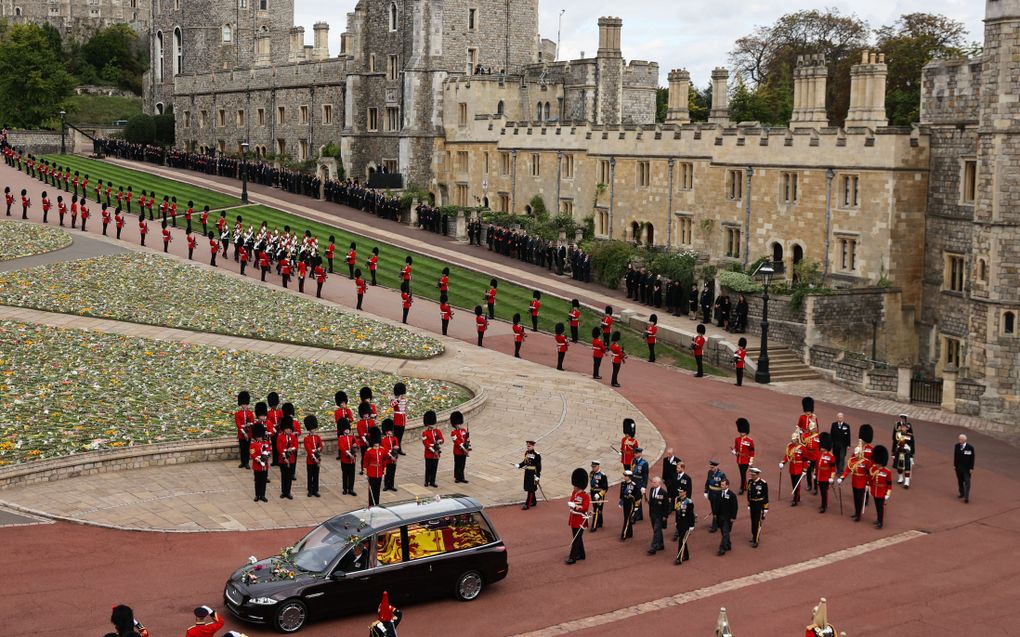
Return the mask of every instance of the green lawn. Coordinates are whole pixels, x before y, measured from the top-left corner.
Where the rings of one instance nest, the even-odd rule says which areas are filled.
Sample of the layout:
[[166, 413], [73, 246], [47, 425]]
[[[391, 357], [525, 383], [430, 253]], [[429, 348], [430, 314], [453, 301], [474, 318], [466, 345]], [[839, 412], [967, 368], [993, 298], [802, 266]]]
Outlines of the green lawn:
[[183, 215], [189, 200], [194, 201], [196, 211], [200, 211], [207, 204], [211, 210], [240, 205], [240, 200], [230, 196], [142, 172], [127, 169], [104, 162], [73, 155], [49, 155], [44, 157], [62, 166], [67, 166], [80, 172], [82, 176], [89, 175], [90, 187], [89, 198], [93, 197], [95, 192], [91, 190], [97, 178], [107, 182], [112, 181], [114, 194], [121, 185], [126, 191], [128, 186], [132, 186], [135, 197], [132, 206], [132, 211], [137, 213], [137, 199], [143, 189], [147, 192], [157, 191], [157, 202], [154, 208], [154, 213], [164, 196], [177, 196], [179, 214]]
[[[380, 249], [378, 281], [381, 286], [395, 289], [399, 287], [398, 274], [408, 254], [413, 257], [412, 291], [415, 296], [438, 300], [437, 281], [443, 268], [450, 267], [450, 303], [456, 307], [471, 310], [483, 302], [482, 298], [491, 277], [419, 254], [400, 249], [318, 222], [265, 206], [252, 205], [232, 210], [227, 215], [232, 220], [239, 214], [243, 217], [245, 224], [267, 222], [271, 228], [289, 225], [300, 234], [309, 229], [319, 239], [321, 248], [325, 250], [330, 234], [336, 237], [335, 271], [346, 274], [344, 257], [351, 242], [357, 243], [359, 265], [367, 276], [367, 269], [364, 265], [374, 246]], [[79, 170], [88, 170], [92, 174], [109, 174], [116, 187], [119, 179], [125, 186], [130, 183], [148, 190], [155, 188], [159, 194], [174, 194], [182, 201], [182, 192], [186, 192], [184, 203], [191, 197], [200, 206], [200, 202], [219, 197], [237, 204], [237, 200], [178, 182], [85, 158], [66, 156], [67, 162]], [[522, 322], [530, 328], [530, 319], [526, 313], [534, 290], [500, 280], [496, 305], [496, 318], [510, 321], [514, 313], [522, 314]], [[557, 322], [565, 323], [570, 301], [543, 295], [539, 326], [541, 331], [552, 332]], [[657, 359], [665, 364], [671, 362], [685, 369], [695, 369], [694, 359], [685, 352], [668, 346], [660, 341], [657, 347]], [[643, 359], [647, 354], [647, 348], [639, 331], [623, 328], [621, 334], [624, 349], [633, 356]], [[582, 313], [580, 330], [581, 342], [590, 343], [591, 328], [599, 324], [602, 314], [584, 309]], [[706, 365], [706, 372], [724, 376], [730, 374]], [[50, 156], [58, 161], [65, 158]]]
[[74, 124], [86, 124], [109, 125], [118, 120], [125, 120], [142, 113], [142, 99], [138, 97], [108, 96], [101, 95], [73, 95], [66, 100], [67, 122]]

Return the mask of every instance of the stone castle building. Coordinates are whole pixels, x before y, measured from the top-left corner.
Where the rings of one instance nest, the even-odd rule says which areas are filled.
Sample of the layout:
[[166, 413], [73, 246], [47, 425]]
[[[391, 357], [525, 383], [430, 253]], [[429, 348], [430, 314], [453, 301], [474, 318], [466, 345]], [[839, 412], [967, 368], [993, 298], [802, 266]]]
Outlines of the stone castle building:
[[127, 24], [140, 34], [148, 35], [153, 0], [0, 0], [0, 18], [12, 24], [26, 23], [51, 25], [58, 30], [64, 39], [81, 42], [86, 40], [97, 31], [115, 24]]
[[889, 127], [884, 111], [887, 67], [882, 53], [866, 53], [851, 70], [851, 102], [844, 127], [828, 125], [825, 98], [829, 71], [825, 60], [811, 55], [797, 61], [792, 122], [779, 129], [729, 119], [729, 72], [721, 67], [713, 71], [713, 107], [707, 123], [691, 123], [687, 107], [690, 76], [684, 69], [670, 71], [667, 121], [655, 124], [656, 63], [623, 59], [621, 20], [600, 18], [596, 55], [568, 61], [555, 60], [555, 44], [538, 37], [536, 0], [362, 0], [348, 17], [339, 55], [329, 54], [327, 24], [316, 24], [313, 45], [305, 46], [303, 28], [293, 26], [293, 0], [239, 0], [238, 6], [198, 1], [178, 6], [165, 0], [154, 5], [152, 20], [153, 69], [146, 83], [146, 105], [152, 112], [174, 108], [178, 144], [197, 150], [237, 153], [245, 140], [257, 155], [309, 160], [330, 142], [338, 144], [348, 175], [363, 178], [382, 168], [431, 193], [438, 203], [524, 214], [536, 194], [551, 208], [580, 220], [592, 216], [597, 236], [696, 251], [717, 265], [748, 264], [764, 254], [784, 264], [788, 278], [803, 259], [817, 262], [829, 279], [850, 287], [888, 286], [898, 291], [895, 303], [879, 302], [873, 324], [896, 345], [885, 351], [890, 361], [945, 378], [953, 409], [1005, 418], [1019, 416], [1017, 314], [1020, 310], [1020, 214], [1013, 204], [1020, 190], [1015, 168], [1020, 155], [1019, 86], [1011, 74], [1009, 51], [1020, 44], [1020, 0], [988, 0], [984, 53], [978, 59], [933, 63], [924, 72], [921, 122], [911, 127]]

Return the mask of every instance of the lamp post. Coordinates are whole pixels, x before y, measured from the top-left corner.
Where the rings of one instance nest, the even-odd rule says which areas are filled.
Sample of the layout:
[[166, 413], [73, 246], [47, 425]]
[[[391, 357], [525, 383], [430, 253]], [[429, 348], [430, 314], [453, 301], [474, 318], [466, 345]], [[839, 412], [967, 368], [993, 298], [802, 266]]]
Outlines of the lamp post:
[[770, 384], [769, 360], [768, 355], [768, 317], [769, 287], [773, 278], [775, 271], [771, 263], [766, 261], [758, 268], [757, 273], [760, 277], [763, 287], [763, 303], [761, 327], [761, 345], [755, 377], [755, 381], [760, 384]]
[[61, 121], [61, 145], [60, 154], [66, 154], [65, 137], [65, 121], [66, 113], [63, 109], [59, 113]]
[[247, 169], [247, 154], [249, 147], [249, 143], [246, 141], [241, 143], [242, 155], [242, 167], [241, 176], [242, 180], [241, 203], [246, 205], [249, 203], [247, 185], [248, 178]]

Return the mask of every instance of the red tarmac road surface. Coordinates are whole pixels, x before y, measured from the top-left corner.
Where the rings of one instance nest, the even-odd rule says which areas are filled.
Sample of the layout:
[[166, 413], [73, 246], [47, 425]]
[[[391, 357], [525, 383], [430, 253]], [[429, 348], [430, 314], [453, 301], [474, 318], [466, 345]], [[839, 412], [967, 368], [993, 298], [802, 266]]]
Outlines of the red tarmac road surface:
[[[915, 420], [919, 459], [912, 489], [894, 489], [883, 531], [872, 528], [873, 508], [857, 525], [839, 514], [838, 495], [834, 489], [828, 514], [817, 513], [817, 496], [807, 495], [799, 508], [789, 507], [789, 476], [782, 477], [784, 499], [777, 498], [778, 463], [800, 411], [799, 399], [752, 385], [743, 387], [643, 362], [633, 352], [621, 375], [622, 394], [640, 408], [687, 463], [699, 491], [709, 457], [719, 458], [726, 473], [737, 476], [730, 450], [736, 417], [748, 416], [773, 501], [760, 548], [750, 549], [747, 510], [741, 507], [734, 529], [732, 552], [721, 558], [715, 554], [719, 536], [707, 533], [705, 500], [694, 496], [700, 524], [691, 539], [692, 561], [676, 568], [671, 561], [677, 545], [668, 541], [666, 554], [645, 555], [651, 535], [647, 516], [626, 544], [617, 540], [622, 517], [615, 505], [616, 488], [611, 489], [606, 530], [585, 536], [588, 559], [570, 567], [563, 564], [569, 541], [564, 501], [543, 502], [533, 511], [499, 508], [490, 511], [509, 548], [510, 576], [470, 603], [441, 601], [407, 607], [401, 635], [501, 635], [540, 630], [566, 621], [590, 619], [587, 634], [613, 632], [712, 635], [719, 606], [727, 607], [736, 637], [801, 634], [819, 597], [829, 598], [831, 622], [850, 635], [1017, 635], [1014, 581], [1020, 574], [1017, 543], [1020, 526], [1020, 489], [1014, 472], [1020, 451], [983, 435], [968, 433], [978, 452], [971, 504], [957, 500], [951, 450], [959, 429]], [[101, 635], [108, 629], [109, 607], [117, 602], [131, 605], [156, 636], [184, 634], [194, 605], [221, 606], [223, 581], [251, 555], [266, 556], [299, 538], [300, 531], [198, 534], [124, 532], [60, 523], [52, 525], [0, 529], [0, 541], [8, 547], [0, 591], [6, 610], [2, 635]], [[599, 625], [598, 615], [792, 565], [914, 529], [927, 534], [841, 561], [785, 576], [779, 571], [770, 579], [673, 607], [664, 602], [624, 620]], [[839, 410], [855, 425], [868, 421], [876, 426], [876, 443], [888, 445], [895, 414], [874, 414], [818, 402], [817, 412], [824, 429]], [[363, 614], [309, 626], [302, 635], [363, 635], [371, 618]], [[523, 351], [526, 358], [551, 366], [555, 361], [555, 347], [549, 334], [530, 334]], [[394, 292], [370, 287], [365, 310], [392, 318], [399, 316], [399, 302]], [[418, 299], [411, 313], [412, 323], [433, 331], [439, 326], [437, 306]], [[617, 481], [620, 467], [607, 441], [593, 441], [591, 452]], [[327, 283], [327, 297], [351, 304], [353, 283], [336, 274]], [[590, 373], [590, 353], [578, 344], [567, 354], [567, 373]], [[513, 350], [507, 324], [496, 323], [485, 347], [507, 353]], [[471, 318], [458, 311], [450, 335], [474, 342]], [[14, 188], [27, 183], [37, 202], [41, 185], [0, 166], [2, 178]], [[227, 625], [253, 635], [271, 634], [269, 630], [230, 621]], [[136, 223], [125, 228], [126, 246], [137, 246]], [[183, 235], [177, 234], [171, 251], [184, 253]], [[101, 228], [94, 218], [88, 233], [94, 237]], [[599, 418], [598, 406], [591, 406], [591, 418]], [[843, 505], [851, 507], [848, 487]], [[233, 260], [220, 260], [234, 271]], [[608, 383], [608, 360], [602, 372]]]

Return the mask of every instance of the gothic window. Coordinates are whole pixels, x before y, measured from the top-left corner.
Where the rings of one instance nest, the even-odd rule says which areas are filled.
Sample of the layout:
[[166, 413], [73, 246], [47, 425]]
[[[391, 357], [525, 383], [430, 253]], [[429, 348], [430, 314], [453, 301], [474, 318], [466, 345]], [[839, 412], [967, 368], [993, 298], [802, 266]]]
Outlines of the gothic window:
[[1013, 312], [1006, 312], [1003, 314], [1002, 327], [1002, 333], [1008, 335], [1014, 335], [1016, 331], [1016, 314]]
[[964, 256], [959, 254], [945, 253], [943, 290], [955, 292], [964, 292]]
[[727, 198], [732, 201], [740, 201], [743, 197], [743, 170], [727, 170], [726, 190]]
[[389, 17], [389, 31], [397, 31], [397, 6], [395, 2], [391, 2], [388, 13]]
[[157, 103], [155, 106], [156, 113], [161, 116], [164, 112], [164, 104], [162, 103]]
[[161, 31], [157, 31], [155, 41], [155, 50], [154, 54], [155, 60], [155, 71], [157, 82], [163, 82], [163, 58], [164, 54], [163, 45], [163, 35]]
[[976, 198], [977, 168], [977, 164], [976, 160], [964, 160], [961, 183], [961, 203], [966, 204], [973, 204]]
[[173, 69], [174, 76], [178, 74], [182, 71], [183, 54], [182, 39], [182, 33], [180, 27], [175, 27], [173, 34], [173, 52], [174, 56]]
[[726, 256], [732, 258], [739, 258], [741, 253], [741, 230], [737, 227], [726, 227]]
[[841, 203], [843, 208], [854, 208], [859, 207], [860, 201], [859, 175], [844, 175], [842, 178], [842, 192]]
[[222, 43], [232, 43], [232, 28], [230, 24], [225, 24], [222, 28]]
[[540, 101], [536, 106], [536, 110], [535, 121], [542, 121], [543, 107], [542, 103]]
[[497, 105], [496, 114], [501, 117], [504, 116], [505, 112], [505, 105], [503, 100], [500, 100]]
[[551, 111], [550, 102], [546, 102], [544, 106], [544, 120], [548, 122], [551, 118]]

